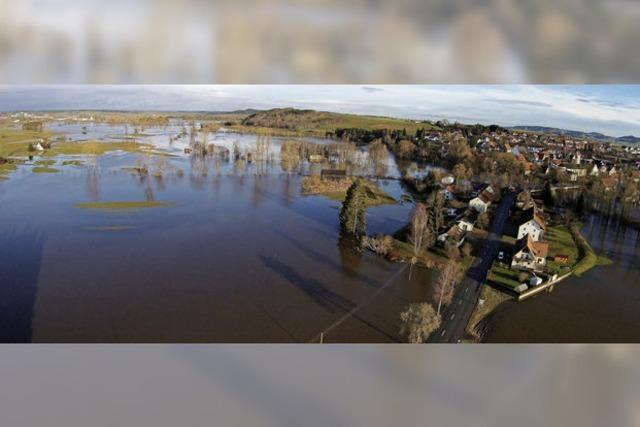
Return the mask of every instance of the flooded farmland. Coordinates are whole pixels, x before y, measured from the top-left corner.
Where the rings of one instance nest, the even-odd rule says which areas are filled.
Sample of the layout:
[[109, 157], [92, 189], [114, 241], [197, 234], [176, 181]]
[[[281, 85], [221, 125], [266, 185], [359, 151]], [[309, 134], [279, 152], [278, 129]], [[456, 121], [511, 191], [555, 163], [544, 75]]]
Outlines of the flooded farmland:
[[[328, 342], [398, 342], [399, 312], [409, 303], [425, 300], [431, 291], [432, 271], [415, 268], [410, 281], [402, 264], [393, 264], [368, 253], [358, 252], [340, 239], [338, 219], [339, 201], [300, 194], [301, 175], [318, 172], [322, 165], [303, 162], [292, 167], [279, 160], [280, 138], [270, 138], [270, 161], [240, 163], [214, 156], [198, 156], [184, 152], [190, 143], [188, 136], [180, 137], [184, 124], [174, 123], [167, 126], [146, 129], [134, 139], [154, 147], [150, 154], [119, 150], [100, 155], [59, 155], [47, 160], [45, 173], [35, 173], [42, 159], [37, 154], [0, 182], [0, 272], [0, 336], [6, 342], [307, 342], [359, 304], [367, 302], [365, 308], [323, 337]], [[372, 207], [367, 211], [368, 233], [392, 233], [406, 223], [412, 204], [399, 202], [405, 192], [397, 180], [381, 179], [378, 185], [400, 203]], [[86, 123], [52, 123], [46, 127], [69, 140], [95, 140], [103, 142], [133, 139], [132, 129], [117, 125]], [[260, 137], [222, 132], [194, 135], [226, 149], [254, 146]], [[385, 168], [387, 178], [399, 175], [392, 156]], [[142, 165], [150, 171], [144, 175], [133, 172]], [[321, 145], [325, 140], [308, 140]], [[390, 280], [390, 285], [375, 295]]]

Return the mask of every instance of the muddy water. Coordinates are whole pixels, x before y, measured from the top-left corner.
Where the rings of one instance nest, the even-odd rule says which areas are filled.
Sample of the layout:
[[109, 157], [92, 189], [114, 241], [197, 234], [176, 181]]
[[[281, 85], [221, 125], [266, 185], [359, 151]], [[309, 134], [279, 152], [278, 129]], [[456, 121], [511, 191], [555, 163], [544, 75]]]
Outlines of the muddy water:
[[[138, 154], [114, 153], [101, 156], [80, 167], [57, 164], [58, 174], [36, 174], [25, 164], [0, 185], [0, 341], [76, 342], [305, 342], [371, 296], [402, 267], [366, 253], [359, 253], [340, 240], [338, 229], [338, 203], [319, 196], [300, 195], [300, 175], [283, 169], [277, 158], [269, 164], [237, 166], [231, 162], [193, 158], [183, 154], [180, 146], [166, 149], [176, 155], [166, 159], [168, 172], [161, 178], [142, 178], [124, 169], [139, 162]], [[399, 312], [409, 303], [429, 298], [432, 271], [414, 269], [411, 282], [404, 272], [358, 314], [325, 336], [327, 342], [391, 342], [399, 340]], [[368, 213], [369, 232], [392, 232], [406, 222], [412, 205], [400, 204], [372, 208]], [[170, 203], [167, 207], [126, 210], [80, 209], [74, 205], [88, 201], [132, 201], [149, 200]], [[214, 134], [210, 137], [223, 145], [238, 140], [255, 144], [255, 136]], [[379, 184], [397, 199], [404, 193], [397, 181], [387, 180]], [[168, 142], [168, 135], [158, 131], [150, 139], [159, 147]], [[107, 126], [101, 134], [92, 127], [93, 138], [115, 131]]]
[[615, 262], [611, 265], [594, 267], [581, 277], [572, 277], [557, 285], [552, 293], [545, 293], [519, 303], [510, 303], [498, 309], [492, 320], [490, 329], [485, 339], [489, 342], [640, 342], [640, 238], [638, 231], [594, 215], [586, 222], [583, 232], [596, 252], [604, 254]]

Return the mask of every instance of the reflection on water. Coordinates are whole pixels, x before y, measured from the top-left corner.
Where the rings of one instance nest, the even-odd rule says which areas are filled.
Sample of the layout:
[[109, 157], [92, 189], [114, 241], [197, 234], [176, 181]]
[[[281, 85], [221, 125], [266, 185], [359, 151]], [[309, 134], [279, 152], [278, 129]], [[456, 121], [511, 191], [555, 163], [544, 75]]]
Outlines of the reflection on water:
[[552, 293], [545, 293], [520, 303], [510, 303], [498, 310], [493, 319], [491, 328], [485, 339], [491, 342], [640, 342], [640, 317], [637, 312], [640, 305], [640, 269], [639, 252], [640, 236], [639, 231], [625, 226], [617, 221], [594, 214], [586, 221], [583, 232], [596, 252], [604, 255], [615, 262], [611, 265], [594, 267], [581, 277], [572, 277], [556, 286]]
[[[273, 138], [272, 154], [264, 161], [238, 162], [224, 156], [184, 154], [190, 138], [174, 138], [182, 129], [177, 124], [145, 130], [141, 140], [162, 148], [172, 155], [163, 157], [117, 152], [94, 158], [82, 158], [84, 165], [61, 165], [62, 160], [78, 159], [72, 156], [56, 158], [59, 174], [33, 174], [28, 163], [0, 184], [3, 202], [0, 210], [2, 279], [2, 304], [11, 309], [2, 310], [2, 341], [159, 342], [163, 341], [226, 342], [305, 342], [369, 297], [402, 267], [344, 244], [339, 237], [338, 212], [340, 203], [320, 196], [300, 195], [300, 175], [329, 165], [300, 163], [291, 172], [278, 161], [281, 139]], [[425, 300], [429, 296], [432, 271], [415, 269], [410, 282], [405, 273], [354, 316], [324, 338], [328, 342], [386, 342], [399, 340], [399, 312], [409, 303]], [[369, 233], [393, 233], [408, 220], [410, 203], [372, 207], [368, 213]], [[104, 140], [125, 130], [120, 127], [87, 124], [87, 133], [73, 129], [69, 138]], [[249, 146], [257, 141], [255, 136], [213, 132], [205, 137], [220, 147]], [[161, 204], [155, 207], [135, 209], [79, 209], [77, 203], [122, 201]], [[378, 184], [397, 200], [405, 193], [398, 180], [381, 179]], [[389, 175], [400, 174], [395, 166], [382, 169]], [[383, 160], [392, 166], [392, 157]]]
[[32, 320], [42, 260], [42, 252], [43, 240], [41, 234], [31, 228], [13, 230], [0, 236], [1, 243], [0, 248], [0, 342], [30, 342], [32, 334]]

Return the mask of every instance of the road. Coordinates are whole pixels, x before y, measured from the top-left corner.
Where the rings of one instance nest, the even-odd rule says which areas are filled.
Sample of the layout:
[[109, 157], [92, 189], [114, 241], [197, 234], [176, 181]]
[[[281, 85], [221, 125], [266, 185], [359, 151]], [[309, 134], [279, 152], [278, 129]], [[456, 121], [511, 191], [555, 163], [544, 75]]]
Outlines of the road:
[[504, 226], [509, 215], [509, 211], [515, 199], [515, 193], [509, 192], [503, 198], [495, 214], [485, 243], [471, 267], [462, 281], [458, 286], [452, 302], [443, 312], [441, 327], [430, 336], [429, 342], [450, 343], [458, 343], [465, 335], [466, 326], [479, 298], [482, 286], [493, 261], [496, 257]]

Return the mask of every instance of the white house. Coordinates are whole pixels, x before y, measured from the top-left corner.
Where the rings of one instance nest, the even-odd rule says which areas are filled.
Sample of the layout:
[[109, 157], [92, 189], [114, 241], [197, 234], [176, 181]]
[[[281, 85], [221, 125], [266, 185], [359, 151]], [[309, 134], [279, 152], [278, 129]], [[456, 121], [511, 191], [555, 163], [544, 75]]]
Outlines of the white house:
[[538, 215], [537, 208], [533, 207], [521, 213], [518, 229], [517, 239], [521, 239], [527, 235], [531, 236], [534, 242], [540, 241], [546, 228], [546, 224], [542, 218]]
[[458, 227], [465, 232], [472, 231], [474, 227], [474, 222], [467, 218], [463, 218], [458, 221], [457, 222]]
[[534, 242], [529, 234], [516, 242], [512, 256], [511, 268], [516, 269], [537, 271], [542, 269], [546, 264], [546, 259], [548, 252], [548, 243], [544, 242]]
[[474, 198], [469, 201], [469, 207], [475, 210], [479, 213], [483, 213], [486, 212], [491, 203], [491, 201], [483, 191], [478, 196]]

